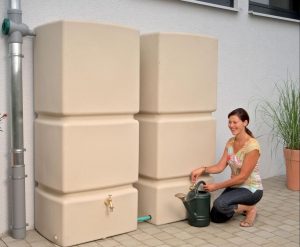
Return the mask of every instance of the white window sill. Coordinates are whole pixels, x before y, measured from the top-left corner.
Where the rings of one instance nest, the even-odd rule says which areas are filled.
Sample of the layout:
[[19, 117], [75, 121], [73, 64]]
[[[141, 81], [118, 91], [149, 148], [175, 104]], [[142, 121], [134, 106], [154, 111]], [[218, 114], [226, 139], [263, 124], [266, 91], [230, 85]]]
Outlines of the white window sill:
[[212, 4], [210, 3], [204, 2], [193, 0], [182, 0], [180, 1], [192, 3], [200, 5], [207, 6], [215, 8], [227, 10], [235, 12], [238, 12], [239, 10], [238, 8], [234, 7], [233, 8], [220, 5], [216, 4]]
[[300, 20], [288, 18], [277, 16], [266, 14], [261, 13], [253, 11], [249, 11], [248, 13], [253, 15], [256, 16], [264, 17], [269, 18], [277, 19], [285, 21], [300, 23]]

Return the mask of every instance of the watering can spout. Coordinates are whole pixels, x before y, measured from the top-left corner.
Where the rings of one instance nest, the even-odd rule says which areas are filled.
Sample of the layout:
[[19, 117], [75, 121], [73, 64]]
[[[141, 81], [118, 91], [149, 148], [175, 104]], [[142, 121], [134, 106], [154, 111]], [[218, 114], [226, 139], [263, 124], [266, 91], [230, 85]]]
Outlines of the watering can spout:
[[183, 203], [186, 209], [191, 217], [195, 216], [195, 212], [193, 212], [190, 205], [186, 200], [186, 194], [182, 193], [179, 193], [175, 194], [175, 197], [180, 198], [178, 199], [182, 200]]
[[182, 193], [179, 193], [175, 194], [175, 197], [179, 198], [180, 200], [185, 201], [186, 194]]

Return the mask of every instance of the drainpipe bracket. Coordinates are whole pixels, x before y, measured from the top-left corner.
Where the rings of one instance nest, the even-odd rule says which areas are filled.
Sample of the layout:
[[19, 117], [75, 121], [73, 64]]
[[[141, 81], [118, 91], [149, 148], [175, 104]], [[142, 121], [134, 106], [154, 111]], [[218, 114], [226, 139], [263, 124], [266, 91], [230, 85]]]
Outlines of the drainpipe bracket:
[[23, 153], [27, 150], [24, 148], [20, 148], [22, 149], [13, 149], [12, 152], [16, 154], [21, 153]]

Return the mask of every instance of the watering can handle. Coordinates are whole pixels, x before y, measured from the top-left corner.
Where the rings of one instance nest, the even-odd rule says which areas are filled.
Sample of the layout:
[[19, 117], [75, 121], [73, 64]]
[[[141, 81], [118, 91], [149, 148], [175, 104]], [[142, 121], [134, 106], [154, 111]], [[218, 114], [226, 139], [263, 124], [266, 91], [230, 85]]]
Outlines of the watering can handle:
[[[201, 180], [201, 181], [198, 182], [195, 187], [195, 191], [198, 195], [199, 190], [199, 186], [200, 188], [201, 184], [206, 185], [206, 183], [205, 182]], [[202, 191], [203, 191], [203, 190], [202, 189]]]

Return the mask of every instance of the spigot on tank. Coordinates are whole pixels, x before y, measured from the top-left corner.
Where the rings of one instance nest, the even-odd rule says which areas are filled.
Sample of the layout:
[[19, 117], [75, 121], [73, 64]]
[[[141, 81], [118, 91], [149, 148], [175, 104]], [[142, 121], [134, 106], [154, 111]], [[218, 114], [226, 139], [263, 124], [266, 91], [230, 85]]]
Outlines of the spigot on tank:
[[104, 202], [105, 205], [109, 208], [110, 212], [113, 212], [114, 207], [113, 204], [112, 199], [112, 195], [108, 195], [108, 197]]

